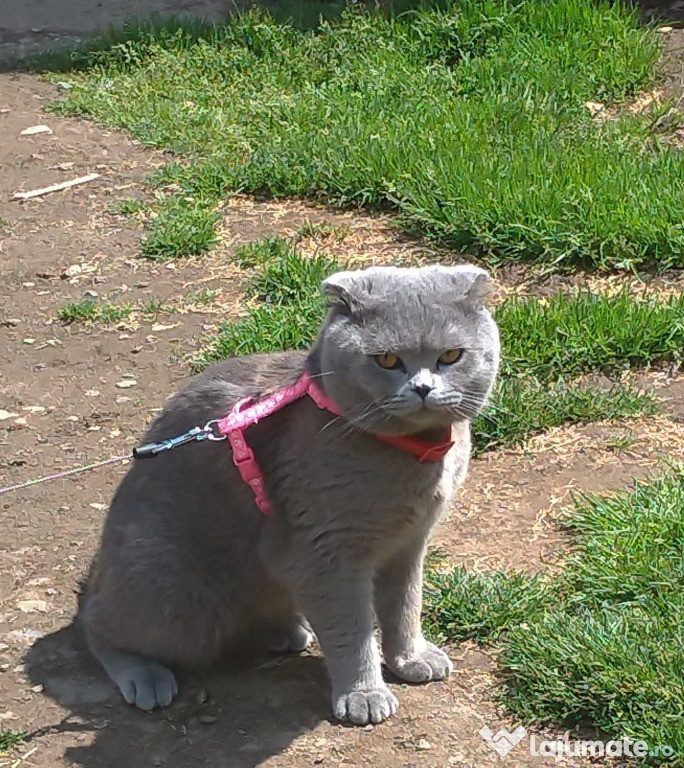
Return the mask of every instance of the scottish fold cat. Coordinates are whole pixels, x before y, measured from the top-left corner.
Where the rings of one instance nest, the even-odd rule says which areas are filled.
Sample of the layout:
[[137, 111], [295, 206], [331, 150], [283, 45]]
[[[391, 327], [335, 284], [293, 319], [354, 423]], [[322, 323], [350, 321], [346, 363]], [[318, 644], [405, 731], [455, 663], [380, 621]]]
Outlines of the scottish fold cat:
[[466, 475], [470, 449], [469, 422], [484, 405], [495, 381], [499, 356], [498, 331], [483, 303], [489, 283], [486, 271], [473, 266], [378, 267], [332, 274], [321, 287], [331, 306], [311, 351], [240, 356], [218, 364], [193, 379], [158, 416], [147, 433], [148, 441], [160, 441], [227, 414], [242, 397], [262, 398], [298, 381], [304, 372], [333, 407], [329, 410], [303, 395], [243, 432], [261, 471], [271, 514], [260, 512], [253, 491], [233, 463], [227, 442], [208, 442], [180, 447], [147, 461], [135, 461], [115, 494], [82, 598], [80, 615], [91, 649], [128, 702], [146, 710], [170, 704], [178, 690], [172, 667], [210, 665], [237, 648], [266, 648], [279, 652], [300, 652], [316, 637], [324, 654], [332, 684], [332, 711], [337, 718], [359, 725], [379, 722], [397, 712], [397, 700], [384, 681], [374, 625], [380, 625], [383, 664], [399, 679], [417, 684], [445, 678], [453, 667], [445, 652], [424, 639], [420, 625], [423, 558], [430, 532], [443, 513], [454, 488]]

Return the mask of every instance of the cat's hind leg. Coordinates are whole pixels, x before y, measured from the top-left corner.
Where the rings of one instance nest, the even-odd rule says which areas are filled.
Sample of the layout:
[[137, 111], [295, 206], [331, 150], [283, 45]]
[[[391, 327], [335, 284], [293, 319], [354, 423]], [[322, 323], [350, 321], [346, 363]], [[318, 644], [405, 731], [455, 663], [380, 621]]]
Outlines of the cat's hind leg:
[[298, 653], [307, 649], [314, 640], [314, 635], [308, 622], [302, 616], [294, 616], [290, 620], [264, 628], [259, 634], [259, 645], [275, 653]]
[[112, 647], [95, 637], [90, 631], [86, 630], [86, 636], [91, 652], [100, 662], [110, 678], [118, 687], [127, 703], [136, 705], [139, 709], [148, 710], [169, 706], [178, 692], [178, 686], [173, 672], [158, 661], [141, 655], [120, 650]]

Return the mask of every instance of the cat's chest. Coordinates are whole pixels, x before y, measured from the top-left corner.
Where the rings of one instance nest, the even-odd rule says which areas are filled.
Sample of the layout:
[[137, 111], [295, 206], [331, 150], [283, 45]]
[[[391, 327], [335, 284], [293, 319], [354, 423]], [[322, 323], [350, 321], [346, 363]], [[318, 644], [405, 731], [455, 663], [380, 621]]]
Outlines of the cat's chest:
[[343, 425], [330, 420], [329, 414], [322, 414], [314, 407], [302, 408], [309, 421], [291, 418], [277, 440], [267, 439], [274, 434], [261, 425], [254, 430], [258, 439], [257, 456], [264, 456], [265, 487], [274, 504], [274, 514], [285, 516], [294, 528], [336, 531], [347, 540], [366, 538], [371, 541], [405, 538], [412, 530], [425, 531], [434, 524], [451, 496], [454, 486], [465, 474], [469, 450], [468, 427], [454, 433], [455, 444], [442, 460], [421, 462], [416, 456], [364, 434], [355, 434]]
[[303, 510], [304, 517], [315, 516], [317, 525], [345, 531], [345, 537], [389, 540], [406, 537], [411, 531], [424, 532], [436, 522], [452, 494], [456, 478], [463, 463], [463, 457], [454, 449], [440, 462], [420, 463], [414, 456], [399, 454], [397, 450], [381, 446], [369, 449], [364, 450], [330, 451], [301, 458], [276, 489], [282, 503], [283, 513], [289, 515], [292, 510]]

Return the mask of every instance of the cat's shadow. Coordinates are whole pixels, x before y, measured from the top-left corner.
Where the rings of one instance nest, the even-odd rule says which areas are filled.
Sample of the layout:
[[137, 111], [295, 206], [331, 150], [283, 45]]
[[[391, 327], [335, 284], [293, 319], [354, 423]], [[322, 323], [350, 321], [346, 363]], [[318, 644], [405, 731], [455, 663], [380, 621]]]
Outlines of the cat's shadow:
[[83, 740], [83, 746], [67, 746], [65, 757], [68, 764], [87, 768], [157, 766], [181, 768], [197, 765], [210, 765], [228, 768], [251, 768], [280, 753], [295, 739], [329, 716], [329, 683], [322, 659], [310, 654], [235, 661], [231, 666], [199, 673], [179, 675], [180, 695], [170, 708], [150, 713], [142, 712], [125, 704], [120, 695], [88, 653], [78, 628], [70, 626], [38, 640], [29, 650], [25, 659], [26, 672], [33, 685], [42, 685], [44, 693], [69, 713], [59, 722], [46, 724], [34, 734], [75, 731], [92, 735]]

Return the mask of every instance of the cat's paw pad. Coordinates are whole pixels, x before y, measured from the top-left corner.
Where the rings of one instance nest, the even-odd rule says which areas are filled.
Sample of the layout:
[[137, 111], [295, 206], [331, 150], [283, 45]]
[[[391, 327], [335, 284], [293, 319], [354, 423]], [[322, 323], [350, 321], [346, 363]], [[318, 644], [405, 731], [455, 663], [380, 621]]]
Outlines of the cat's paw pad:
[[426, 643], [425, 650], [403, 656], [399, 655], [387, 660], [387, 665], [394, 674], [402, 680], [411, 683], [422, 683], [444, 679], [453, 671], [453, 664], [445, 652], [431, 643]]
[[127, 703], [133, 704], [140, 709], [148, 711], [153, 709], [170, 705], [179, 690], [173, 672], [157, 662], [151, 661], [142, 661], [118, 671], [114, 679]]
[[352, 724], [361, 726], [380, 723], [396, 713], [398, 709], [398, 701], [388, 687], [366, 690], [352, 691], [334, 698], [333, 703], [334, 716], [339, 720], [348, 722]]

